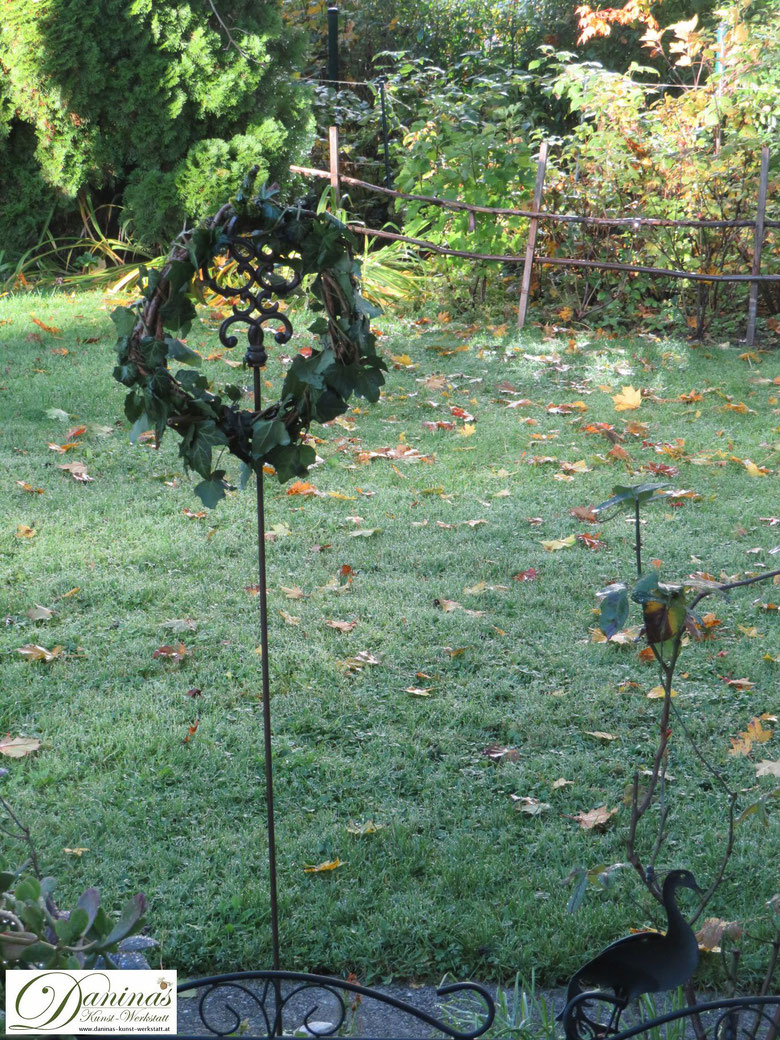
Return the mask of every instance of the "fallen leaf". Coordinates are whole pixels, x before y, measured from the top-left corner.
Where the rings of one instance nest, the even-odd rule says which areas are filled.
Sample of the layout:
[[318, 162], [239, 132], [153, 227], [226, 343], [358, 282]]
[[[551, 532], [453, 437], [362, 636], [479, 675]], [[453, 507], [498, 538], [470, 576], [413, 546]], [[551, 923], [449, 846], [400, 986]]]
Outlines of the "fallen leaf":
[[32, 608], [26, 612], [26, 616], [33, 621], [43, 621], [50, 620], [54, 615], [56, 611], [37, 604]]
[[730, 737], [731, 745], [728, 754], [734, 756], [742, 756], [750, 753], [754, 744], [761, 744], [767, 742], [773, 735], [773, 730], [763, 728], [761, 717], [754, 717], [748, 725], [747, 729], [739, 733], [737, 737]]
[[514, 580], [521, 581], [531, 581], [536, 579], [538, 574], [537, 570], [532, 567], [520, 572], [519, 572], [513, 576]]
[[750, 408], [742, 402], [736, 404], [728, 403], [723, 406], [723, 409], [735, 412], [741, 414], [757, 414], [754, 410]]
[[724, 935], [730, 938], [738, 939], [742, 937], [744, 929], [737, 921], [728, 921], [711, 916], [704, 921], [701, 929], [695, 934], [700, 950], [712, 953], [720, 953], [722, 939]]
[[382, 532], [380, 528], [360, 528], [353, 531], [348, 532], [348, 536], [355, 538], [359, 537], [366, 538], [372, 537]]
[[377, 832], [386, 826], [383, 824], [377, 824], [372, 820], [368, 820], [360, 824], [350, 820], [346, 827], [347, 832], [354, 835], [361, 836], [369, 835]]
[[44, 331], [51, 334], [60, 334], [62, 330], [57, 327], [48, 325], [34, 316], [35, 315], [30, 315], [33, 322]]
[[300, 618], [292, 615], [286, 611], [280, 608], [279, 613], [285, 623], [291, 626], [296, 626], [300, 624]]
[[722, 679], [727, 685], [739, 690], [749, 690], [754, 687], [755, 683], [745, 678], [729, 679], [721, 676]]
[[288, 599], [294, 600], [298, 600], [306, 598], [306, 595], [302, 589], [296, 585], [297, 586], [287, 587], [280, 584], [280, 589]]
[[36, 494], [44, 494], [44, 489], [35, 487], [28, 482], [20, 481], [16, 481], [17, 486], [19, 486], [23, 490], [29, 493]]
[[306, 496], [318, 496], [323, 495], [310, 482], [298, 480], [289, 486], [286, 493], [291, 496], [297, 495]]
[[197, 731], [199, 725], [199, 721], [197, 718], [192, 724], [188, 726], [188, 731], [186, 735], [181, 742], [183, 744], [188, 744]]
[[[646, 695], [648, 699], [664, 699], [665, 695], [665, 691], [663, 685], [657, 685], [650, 690]], [[670, 692], [670, 697], [674, 697], [678, 696], [678, 692], [673, 689]]]
[[53, 442], [46, 442], [49, 449], [58, 453], [63, 454], [76, 448], [81, 446], [81, 441], [74, 441], [72, 442], [68, 442], [61, 445]]
[[438, 598], [434, 600], [434, 605], [440, 608], [444, 612], [452, 612], [459, 609], [462, 609], [462, 605], [459, 602], [443, 598]]
[[336, 859], [324, 862], [317, 865], [308, 865], [303, 868], [305, 873], [311, 874], [331, 871], [336, 869], [343, 865], [343, 861]]
[[562, 539], [543, 540], [540, 543], [545, 550], [549, 552], [557, 551], [574, 545], [576, 540], [575, 535], [572, 534]]
[[483, 749], [481, 754], [495, 761], [505, 760], [512, 761], [516, 761], [521, 757], [518, 749], [498, 744], [493, 744]]
[[595, 534], [583, 533], [577, 535], [576, 540], [583, 544], [589, 549], [593, 551], [598, 551], [607, 547], [607, 543], [602, 541], [601, 540], [601, 532]]
[[551, 805], [529, 796], [518, 796], [511, 793], [510, 798], [515, 802], [515, 810], [522, 813], [533, 816], [539, 815], [551, 809]]
[[619, 739], [616, 735], [601, 731], [585, 731], [585, 734], [593, 737], [603, 742], [608, 743], [613, 741]]
[[641, 390], [636, 389], [631, 385], [623, 387], [621, 392], [612, 396], [614, 404], [615, 410], [620, 412], [628, 410], [638, 409], [641, 405], [642, 397]]
[[74, 463], [58, 465], [59, 468], [70, 473], [74, 480], [83, 483], [92, 482], [94, 478], [88, 475], [85, 464], [81, 462], [72, 462]]
[[35, 738], [17, 736], [12, 739], [8, 733], [5, 738], [0, 737], [0, 754], [4, 755], [11, 758], [21, 758], [31, 754], [39, 750], [41, 745], [41, 741]]
[[37, 536], [35, 528], [24, 524], [20, 524], [17, 526], [16, 535], [17, 538], [31, 539]]
[[180, 643], [175, 646], [165, 645], [160, 647], [153, 652], [153, 658], [165, 658], [177, 663], [181, 661], [187, 656], [189, 652], [183, 643]]
[[404, 692], [414, 696], [422, 697], [426, 697], [430, 696], [434, 688], [435, 687], [426, 687], [426, 688], [410, 686], [410, 687], [405, 688]]
[[207, 511], [204, 510], [195, 512], [188, 508], [186, 508], [181, 511], [183, 515], [188, 518], [203, 518], [207, 516]]
[[573, 786], [573, 781], [568, 780], [564, 778], [559, 778], [553, 782], [552, 787], [555, 791], [566, 786]]
[[66, 439], [68, 442], [76, 440], [79, 437], [84, 435], [87, 431], [87, 425], [80, 425], [69, 429], [66, 434]]
[[776, 778], [780, 778], [780, 761], [763, 760], [756, 765], [756, 777], [767, 776], [771, 776]]
[[56, 646], [49, 650], [42, 646], [35, 644], [27, 644], [17, 649], [17, 653], [29, 660], [36, 661], [40, 660], [49, 663], [61, 654], [63, 650], [63, 646]]
[[66, 847], [62, 850], [65, 854], [74, 855], [81, 858], [85, 852], [90, 851], [88, 847], [80, 847], [70, 848]]
[[326, 619], [325, 624], [330, 627], [342, 633], [353, 631], [357, 624], [357, 620], [349, 621], [345, 621]]
[[192, 688], [185, 691], [185, 696], [194, 699], [202, 697], [202, 693], [201, 689], [197, 688]]
[[618, 808], [609, 810], [606, 805], [599, 807], [586, 812], [582, 811], [570, 817], [572, 819], [579, 823], [580, 827], [585, 830], [592, 830], [598, 832], [605, 831], [612, 817], [617, 814]]

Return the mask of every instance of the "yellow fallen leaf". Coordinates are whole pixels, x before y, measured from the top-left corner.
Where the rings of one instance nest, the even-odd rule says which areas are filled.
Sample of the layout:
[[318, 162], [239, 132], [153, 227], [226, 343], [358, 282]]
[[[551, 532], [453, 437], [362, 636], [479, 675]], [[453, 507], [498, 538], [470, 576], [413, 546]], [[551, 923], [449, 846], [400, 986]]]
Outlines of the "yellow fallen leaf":
[[[648, 699], [663, 699], [665, 695], [665, 691], [663, 685], [657, 685], [650, 690], [646, 695]], [[675, 697], [679, 694], [673, 688], [670, 692], [670, 697]]]
[[642, 399], [641, 390], [635, 388], [631, 385], [623, 387], [621, 392], [612, 396], [615, 410], [620, 412], [630, 410], [634, 410], [640, 407]]
[[23, 524], [18, 524], [16, 532], [16, 537], [19, 538], [31, 539], [37, 536], [36, 528]]
[[283, 609], [279, 609], [279, 613], [285, 623], [291, 626], [297, 626], [300, 622], [300, 618], [292, 615]]
[[618, 736], [606, 732], [598, 731], [585, 731], [586, 734], [591, 736], [606, 743], [619, 739]]
[[766, 467], [760, 467], [750, 460], [748, 459], [743, 460], [743, 465], [751, 476], [756, 477], [767, 476], [771, 471]]
[[404, 692], [408, 693], [414, 696], [423, 697], [429, 697], [434, 687], [423, 688], [411, 686], [406, 688]]
[[303, 868], [305, 873], [317, 873], [330, 871], [334, 870], [343, 865], [343, 862], [339, 859], [336, 859], [324, 862], [317, 865], [308, 865]]
[[89, 847], [78, 847], [72, 848], [64, 847], [63, 852], [67, 854], [74, 855], [80, 858], [85, 852], [89, 851]]
[[748, 638], [758, 638], [759, 634], [755, 626], [745, 626], [738, 623], [737, 629], [741, 632]]
[[380, 830], [384, 829], [385, 825], [376, 823], [372, 820], [368, 820], [363, 823], [358, 823], [351, 819], [346, 827], [347, 832], [354, 835], [363, 836], [375, 833]]
[[557, 551], [574, 545], [576, 540], [575, 535], [572, 534], [562, 539], [542, 540], [540, 543], [545, 550], [549, 552]]
[[458, 435], [466, 437], [474, 435], [476, 431], [476, 424], [472, 423], [465, 423], [462, 427], [458, 428], [457, 433]]

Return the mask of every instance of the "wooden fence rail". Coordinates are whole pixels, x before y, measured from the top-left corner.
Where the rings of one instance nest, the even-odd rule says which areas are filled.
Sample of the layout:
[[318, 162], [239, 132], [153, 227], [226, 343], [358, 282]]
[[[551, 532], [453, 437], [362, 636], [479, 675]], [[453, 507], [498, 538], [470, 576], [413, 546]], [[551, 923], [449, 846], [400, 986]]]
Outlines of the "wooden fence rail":
[[[754, 343], [758, 287], [780, 283], [780, 275], [760, 274], [762, 248], [766, 229], [780, 227], [780, 220], [765, 219], [768, 180], [769, 154], [767, 146], [763, 146], [757, 205], [756, 219], [718, 220], [657, 218], [637, 216], [609, 218], [547, 212], [541, 209], [548, 145], [543, 141], [540, 150], [532, 210], [480, 206], [434, 196], [406, 193], [340, 174], [337, 137], [334, 132], [330, 137], [330, 170], [326, 171], [300, 166], [290, 166], [291, 171], [309, 177], [329, 179], [338, 199], [340, 183], [401, 200], [422, 202], [457, 212], [468, 212], [471, 220], [478, 213], [496, 216], [518, 216], [529, 220], [529, 236], [525, 256], [488, 254], [437, 245], [426, 240], [353, 223], [349, 224], [351, 230], [361, 235], [403, 242], [432, 253], [469, 259], [524, 265], [518, 313], [518, 326], [522, 328], [526, 319], [533, 265], [563, 266], [584, 269], [627, 272], [709, 283], [749, 283], [750, 289], [746, 342], [749, 347]], [[750, 274], [729, 273], [711, 274], [614, 262], [536, 255], [536, 234], [540, 222], [556, 222], [608, 227], [637, 229], [644, 226], [690, 228], [753, 228], [754, 242]]]

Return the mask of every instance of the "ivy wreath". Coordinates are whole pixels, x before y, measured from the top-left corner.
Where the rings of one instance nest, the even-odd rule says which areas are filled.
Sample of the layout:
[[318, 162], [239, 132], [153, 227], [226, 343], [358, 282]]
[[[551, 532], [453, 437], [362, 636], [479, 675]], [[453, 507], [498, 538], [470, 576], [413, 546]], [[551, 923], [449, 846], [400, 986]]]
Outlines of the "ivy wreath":
[[[317, 211], [315, 199], [283, 207], [275, 201], [275, 187], [252, 194], [253, 170], [236, 197], [207, 222], [176, 237], [162, 269], [142, 269], [142, 300], [129, 307], [119, 307], [111, 314], [118, 333], [115, 378], [129, 389], [123, 410], [132, 423], [131, 442], [153, 427], [158, 445], [167, 427], [180, 434], [179, 452], [187, 466], [204, 478], [194, 489], [205, 506], [213, 507], [226, 493], [225, 469], [212, 469], [212, 448], [225, 447], [242, 462], [242, 484], [270, 465], [281, 483], [307, 472], [316, 455], [304, 438], [312, 422], [327, 423], [346, 411], [352, 394], [377, 402], [387, 366], [378, 354], [369, 319], [382, 312], [360, 296], [360, 264], [354, 257], [355, 238], [346, 226], [326, 211]], [[182, 342], [196, 317], [195, 301], [203, 298], [204, 284], [232, 303], [232, 313], [220, 326], [220, 342], [229, 349], [237, 345], [236, 326], [245, 325], [249, 346], [244, 362], [256, 371], [265, 364], [264, 338], [270, 330], [277, 345], [288, 342], [294, 331], [283, 306], [284, 298], [304, 290], [315, 319], [307, 330], [319, 337], [317, 349], [295, 354], [287, 369], [279, 400], [253, 411], [239, 408], [243, 388], [228, 383], [217, 390], [199, 368], [202, 356]], [[172, 372], [170, 362], [189, 366]]]

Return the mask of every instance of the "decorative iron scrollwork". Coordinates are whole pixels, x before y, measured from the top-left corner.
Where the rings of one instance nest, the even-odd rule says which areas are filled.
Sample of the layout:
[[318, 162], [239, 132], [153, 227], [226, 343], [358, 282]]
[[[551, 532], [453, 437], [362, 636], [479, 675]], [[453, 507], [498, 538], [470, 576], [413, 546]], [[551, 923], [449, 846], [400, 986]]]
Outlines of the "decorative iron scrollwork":
[[[580, 994], [569, 1003], [570, 1021], [576, 1025], [576, 1036], [582, 1040], [593, 1040], [607, 1038], [611, 1040], [630, 1040], [635, 1037], [660, 1037], [695, 1036], [701, 1040], [778, 1040], [780, 1036], [780, 996], [731, 998], [683, 1007], [651, 1018], [643, 1018], [622, 1030], [618, 1030], [622, 1009], [613, 994], [593, 991]], [[600, 1005], [605, 1013], [601, 1020], [597, 1011]]]
[[[464, 1031], [392, 995], [354, 983], [320, 975], [280, 971], [256, 971], [216, 976], [189, 981], [178, 986], [180, 998], [196, 996], [196, 1000], [180, 999], [179, 1008], [189, 1008], [179, 1014], [180, 1040], [198, 1037], [224, 1037], [237, 1033], [248, 1040], [295, 1034], [313, 1037], [342, 1035], [346, 1028], [351, 1035], [361, 1035], [360, 1025], [374, 1004], [393, 1010], [388, 1019], [390, 1036], [406, 1035], [437, 1037], [441, 1040], [475, 1040], [489, 1029], [495, 1016], [495, 1004], [489, 991], [475, 983], [467, 982], [443, 986], [436, 992], [443, 997], [458, 993], [470, 994], [479, 1002], [473, 1030]], [[372, 1027], [371, 1036], [380, 1036], [382, 1031]]]
[[[275, 252], [251, 234], [246, 235], [236, 234], [236, 219], [228, 226], [225, 251], [228, 263], [233, 262], [235, 266], [228, 279], [221, 279], [214, 263], [207, 269], [201, 271], [202, 282], [214, 292], [226, 299], [239, 300], [232, 304], [232, 314], [220, 324], [219, 339], [223, 346], [232, 349], [239, 343], [238, 337], [231, 331], [235, 325], [244, 325], [249, 345], [246, 357], [247, 365], [260, 368], [267, 362], [267, 353], [264, 348], [265, 324], [272, 321], [279, 326], [273, 335], [276, 343], [281, 345], [289, 341], [293, 333], [292, 325], [281, 309], [281, 302], [301, 285], [302, 275], [296, 268], [296, 257]], [[280, 272], [290, 272], [288, 276]]]

